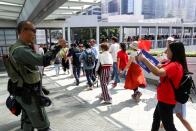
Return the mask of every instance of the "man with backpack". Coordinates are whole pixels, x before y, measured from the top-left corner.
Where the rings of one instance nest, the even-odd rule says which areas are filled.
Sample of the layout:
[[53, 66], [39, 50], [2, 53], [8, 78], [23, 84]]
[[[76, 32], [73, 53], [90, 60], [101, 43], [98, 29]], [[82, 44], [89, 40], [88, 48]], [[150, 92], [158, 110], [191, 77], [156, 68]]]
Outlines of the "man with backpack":
[[54, 59], [56, 55], [59, 51], [62, 46], [60, 44], [54, 47], [54, 49], [48, 52], [43, 55], [37, 54], [36, 53], [33, 47], [34, 47], [33, 43], [35, 39], [36, 30], [33, 24], [29, 21], [21, 21], [17, 27], [17, 31], [19, 35], [19, 39], [17, 40], [15, 44], [11, 45], [9, 49], [9, 56], [6, 58], [4, 58], [4, 62], [8, 75], [10, 78], [8, 82], [8, 90], [10, 95], [14, 96], [15, 100], [20, 104], [22, 108], [21, 125], [22, 130], [27, 131], [32, 131], [36, 128], [39, 131], [51, 131], [50, 127], [50, 123], [49, 121], [44, 107], [49, 106], [51, 103], [50, 99], [44, 96], [42, 91], [41, 80], [40, 74], [37, 66], [46, 66], [50, 65], [50, 61]]
[[98, 46], [97, 48], [96, 41], [94, 39], [90, 39], [89, 43], [91, 46], [91, 48], [93, 52], [95, 55], [96, 60], [95, 61], [95, 66], [93, 70], [93, 73], [96, 77], [96, 73], [95, 69], [98, 61], [99, 53]]
[[79, 59], [82, 52], [81, 53], [80, 49], [78, 49], [76, 44], [72, 44], [71, 47], [72, 45], [72, 51], [71, 49], [68, 53], [68, 57], [72, 57], [72, 61], [71, 59], [73, 70], [73, 74], [76, 80], [76, 85], [78, 86], [80, 82], [79, 79], [80, 77], [81, 63]]
[[93, 85], [96, 81], [96, 79], [93, 73], [93, 71], [95, 64], [95, 59], [96, 61], [95, 55], [92, 50], [90, 45], [88, 44], [84, 44], [85, 48], [86, 48], [82, 53], [80, 57], [80, 61], [83, 62], [84, 70], [85, 70], [86, 76], [88, 83], [89, 87], [88, 90], [92, 90], [93, 89]]

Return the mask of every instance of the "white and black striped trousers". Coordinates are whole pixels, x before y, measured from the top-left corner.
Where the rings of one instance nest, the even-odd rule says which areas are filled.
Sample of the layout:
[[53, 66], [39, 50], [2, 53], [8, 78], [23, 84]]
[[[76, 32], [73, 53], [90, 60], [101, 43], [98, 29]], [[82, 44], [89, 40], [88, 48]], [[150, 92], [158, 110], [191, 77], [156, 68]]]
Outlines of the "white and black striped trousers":
[[108, 88], [109, 87], [107, 87], [109, 83], [111, 70], [111, 66], [102, 66], [101, 71], [100, 81], [101, 85], [102, 91], [101, 97], [102, 96], [104, 101], [110, 101], [112, 99], [109, 93]]

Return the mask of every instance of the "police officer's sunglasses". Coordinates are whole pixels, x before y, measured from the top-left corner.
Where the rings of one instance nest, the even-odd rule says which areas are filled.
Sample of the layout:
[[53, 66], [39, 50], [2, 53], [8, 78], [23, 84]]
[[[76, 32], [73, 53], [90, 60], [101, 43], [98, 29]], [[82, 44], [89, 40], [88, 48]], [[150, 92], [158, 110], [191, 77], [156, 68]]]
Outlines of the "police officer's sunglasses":
[[24, 28], [24, 30], [29, 31], [33, 31], [31, 32], [36, 33], [36, 29], [30, 28]]

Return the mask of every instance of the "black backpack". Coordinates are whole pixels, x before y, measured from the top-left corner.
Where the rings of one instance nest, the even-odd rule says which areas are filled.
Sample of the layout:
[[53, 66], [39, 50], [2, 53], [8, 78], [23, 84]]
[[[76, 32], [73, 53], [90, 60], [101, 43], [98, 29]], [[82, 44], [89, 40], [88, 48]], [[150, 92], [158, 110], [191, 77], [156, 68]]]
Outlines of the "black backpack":
[[170, 78], [169, 80], [175, 93], [175, 97], [176, 101], [177, 101], [183, 104], [187, 102], [190, 97], [191, 91], [191, 90], [195, 90], [195, 85], [191, 75], [194, 73], [189, 72], [187, 73], [185, 73], [182, 78], [180, 84], [180, 85], [178, 89], [175, 88], [173, 83]]
[[93, 52], [91, 50], [90, 52], [84, 51], [85, 53], [85, 59], [84, 60], [87, 66], [87, 67], [91, 67], [94, 66], [95, 60], [95, 56]]

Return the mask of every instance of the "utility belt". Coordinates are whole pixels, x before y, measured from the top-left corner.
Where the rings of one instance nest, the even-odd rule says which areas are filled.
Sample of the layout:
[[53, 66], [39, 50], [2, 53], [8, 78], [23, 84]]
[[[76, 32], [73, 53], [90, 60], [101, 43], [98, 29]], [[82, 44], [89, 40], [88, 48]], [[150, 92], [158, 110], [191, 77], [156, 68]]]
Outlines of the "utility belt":
[[29, 84], [25, 83], [24, 82], [23, 87], [17, 87], [17, 85], [18, 84], [14, 83], [11, 85], [12, 91], [11, 91], [13, 95], [18, 96], [23, 96], [24, 93], [25, 95], [25, 93], [29, 95], [39, 94], [41, 91], [41, 87], [40, 82], [35, 84]]
[[38, 105], [43, 107], [50, 106], [51, 102], [51, 100], [47, 97], [43, 95], [41, 84], [40, 82], [33, 84], [29, 84], [25, 83], [24, 82], [23, 87], [17, 87], [17, 83], [12, 83], [10, 79], [8, 82], [8, 90], [10, 93], [11, 94], [15, 96], [19, 96], [21, 97], [23, 102], [28, 105], [30, 105], [31, 104], [33, 99], [35, 99], [35, 101]]

